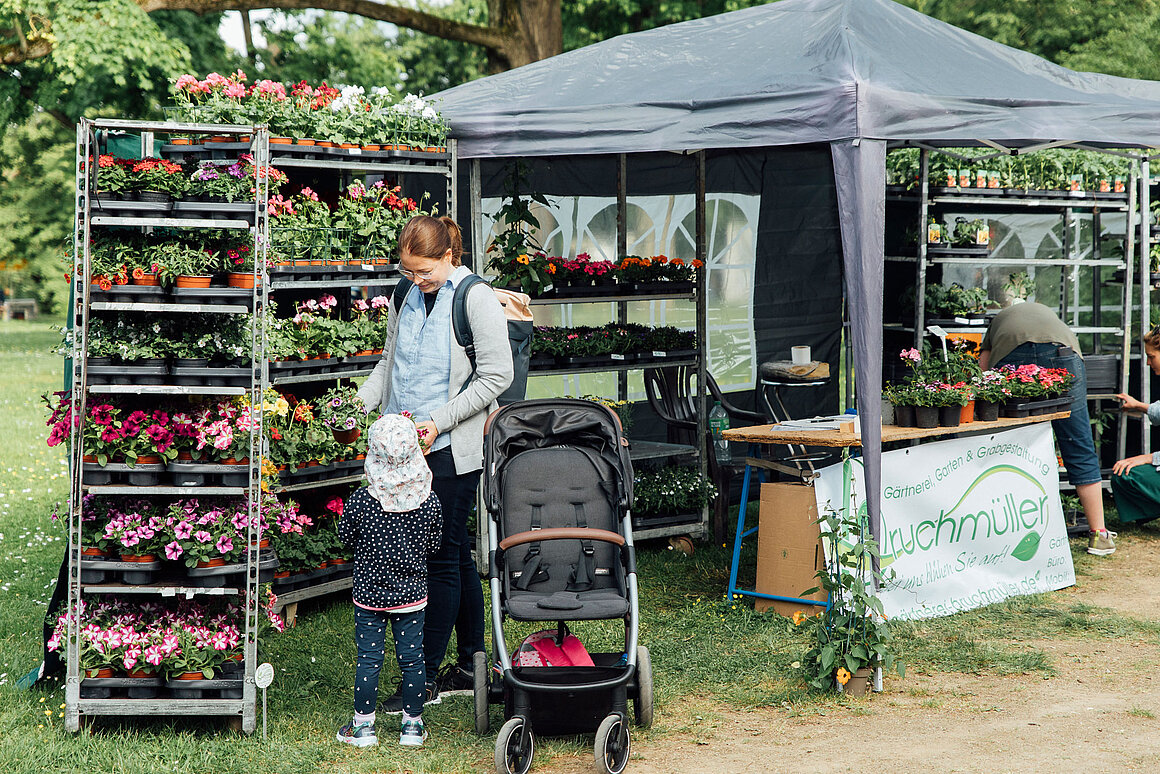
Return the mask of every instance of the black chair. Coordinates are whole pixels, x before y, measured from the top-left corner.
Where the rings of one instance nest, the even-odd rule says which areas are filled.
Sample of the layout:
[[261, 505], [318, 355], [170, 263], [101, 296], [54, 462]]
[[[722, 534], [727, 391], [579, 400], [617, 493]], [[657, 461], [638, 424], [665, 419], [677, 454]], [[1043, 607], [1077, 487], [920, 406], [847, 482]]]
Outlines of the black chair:
[[[701, 441], [696, 440], [697, 422], [697, 398], [692, 382], [697, 370], [689, 365], [644, 369], [645, 390], [650, 406], [667, 425], [667, 442], [688, 445], [703, 444], [707, 452], [709, 476], [718, 493], [713, 505], [712, 528], [714, 539], [720, 541], [725, 537], [729, 503], [730, 484], [733, 477], [743, 473], [745, 466], [744, 457], [723, 464], [717, 460], [709, 431]], [[711, 400], [719, 401], [728, 414], [731, 426], [764, 425], [767, 421], [763, 414], [738, 408], [726, 399], [712, 376], [706, 372], [706, 381]]]

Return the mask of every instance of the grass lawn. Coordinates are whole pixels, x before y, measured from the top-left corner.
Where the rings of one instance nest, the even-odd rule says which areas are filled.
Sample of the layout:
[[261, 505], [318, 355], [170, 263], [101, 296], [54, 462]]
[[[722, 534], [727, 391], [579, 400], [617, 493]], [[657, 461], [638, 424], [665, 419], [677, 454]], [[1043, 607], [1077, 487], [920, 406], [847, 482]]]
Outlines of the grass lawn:
[[[334, 732], [351, 710], [354, 647], [351, 604], [339, 599], [301, 607], [298, 626], [272, 641], [263, 657], [275, 666], [276, 679], [269, 693], [269, 740], [232, 734], [221, 720], [118, 718], [97, 720], [93, 733], [69, 734], [63, 730], [63, 690], [59, 683], [25, 692], [15, 681], [39, 663], [42, 623], [63, 550], [63, 531], [49, 516], [68, 491], [62, 448], [48, 449], [39, 393], [61, 387], [62, 362], [48, 351], [59, 339], [49, 323], [0, 323], [0, 438], [6, 439], [0, 459], [0, 714], [0, 772], [221, 772], [470, 772], [490, 770], [495, 735], [479, 738], [472, 731], [471, 698], [450, 698], [424, 713], [432, 735], [423, 751], [404, 751], [393, 744], [394, 719], [380, 721], [381, 747], [359, 751], [334, 742]], [[729, 554], [722, 545], [700, 545], [692, 558], [654, 543], [641, 549], [642, 643], [651, 648], [656, 680], [657, 722], [652, 730], [633, 732], [638, 744], [667, 735], [693, 733], [694, 707], [720, 702], [739, 709], [779, 705], [796, 714], [824, 713], [853, 700], [807, 692], [791, 666], [805, 645], [784, 617], [756, 613], [748, 602], [724, 600]], [[1027, 672], [1056, 674], [1050, 657], [1026, 641], [1041, 637], [1104, 637], [1130, 633], [1157, 635], [1156, 626], [1076, 604], [1060, 594], [1024, 598], [943, 619], [895, 625], [907, 670], [1001, 674]], [[591, 758], [591, 737], [542, 740], [535, 765], [560, 755]], [[590, 650], [620, 648], [621, 626], [577, 624], [577, 631]], [[1076, 554], [1077, 574], [1082, 575], [1094, 558]], [[750, 578], [754, 559], [751, 545], [746, 560]], [[500, 710], [493, 707], [493, 727], [500, 724]]]

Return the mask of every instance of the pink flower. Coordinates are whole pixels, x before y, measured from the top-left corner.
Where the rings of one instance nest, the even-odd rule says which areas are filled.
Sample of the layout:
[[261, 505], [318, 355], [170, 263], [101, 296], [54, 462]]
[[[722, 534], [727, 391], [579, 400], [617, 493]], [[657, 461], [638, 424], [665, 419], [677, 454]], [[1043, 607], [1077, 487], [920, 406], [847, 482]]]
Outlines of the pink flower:
[[194, 539], [201, 543], [208, 543], [212, 542], [213, 538], [211, 534], [204, 530], [200, 530], [193, 534]]
[[336, 497], [326, 503], [325, 508], [331, 512], [338, 516], [342, 516], [343, 512], [343, 499]]
[[175, 560], [179, 559], [183, 552], [183, 549], [180, 543], [175, 540], [166, 545], [165, 550], [166, 559]]
[[195, 75], [185, 74], [178, 77], [175, 86], [177, 90], [184, 90], [189, 86], [197, 84], [198, 80]]
[[379, 309], [387, 307], [389, 303], [389, 299], [385, 296], [379, 295], [372, 298], [370, 304], [372, 308]]
[[327, 294], [321, 297], [318, 302], [319, 307], [324, 310], [330, 309], [337, 305], [337, 299], [332, 295]]
[[157, 666], [162, 662], [163, 655], [157, 646], [152, 646], [144, 650], [144, 660], [148, 663]]
[[192, 533], [192, 526], [188, 520], [181, 520], [174, 528], [174, 533], [177, 538], [182, 539], [188, 539]]
[[216, 546], [221, 554], [227, 554], [232, 551], [234, 547], [231, 536], [223, 535], [217, 541]]
[[304, 187], [299, 194], [308, 199], [312, 201], [319, 201], [318, 195], [312, 189], [308, 187]]
[[225, 87], [224, 92], [225, 96], [233, 98], [240, 98], [245, 96], [246, 90], [243, 85], [236, 83], [232, 83]]
[[355, 310], [359, 312], [366, 312], [369, 308], [369, 306], [365, 300], [360, 299], [356, 299], [352, 305]]

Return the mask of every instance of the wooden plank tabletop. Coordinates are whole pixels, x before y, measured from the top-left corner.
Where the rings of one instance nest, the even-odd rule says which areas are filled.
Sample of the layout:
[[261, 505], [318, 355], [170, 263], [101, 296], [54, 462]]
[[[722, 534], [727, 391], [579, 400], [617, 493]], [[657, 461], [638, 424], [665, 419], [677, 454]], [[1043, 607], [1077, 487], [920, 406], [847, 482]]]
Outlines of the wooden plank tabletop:
[[[795, 444], [819, 447], [844, 447], [861, 446], [861, 435], [833, 430], [802, 431], [798, 430], [780, 430], [777, 425], [762, 425], [729, 429], [722, 435], [730, 441], [738, 442], [766, 444]], [[889, 442], [928, 438], [934, 438], [967, 433], [977, 433], [1003, 430], [1018, 426], [1051, 421], [1069, 416], [1071, 412], [1058, 412], [1044, 415], [1021, 418], [1003, 418], [989, 422], [973, 422], [955, 427], [940, 427], [927, 429], [910, 427], [904, 428], [893, 425], [882, 425], [882, 442]]]

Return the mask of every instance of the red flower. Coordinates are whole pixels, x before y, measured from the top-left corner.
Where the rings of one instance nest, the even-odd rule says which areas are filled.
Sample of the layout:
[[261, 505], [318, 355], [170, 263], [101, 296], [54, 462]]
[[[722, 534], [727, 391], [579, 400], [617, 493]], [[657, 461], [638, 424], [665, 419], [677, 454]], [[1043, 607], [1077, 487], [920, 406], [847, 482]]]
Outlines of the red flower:
[[343, 503], [342, 499], [336, 497], [326, 504], [326, 509], [338, 516], [341, 516], [343, 512]]

